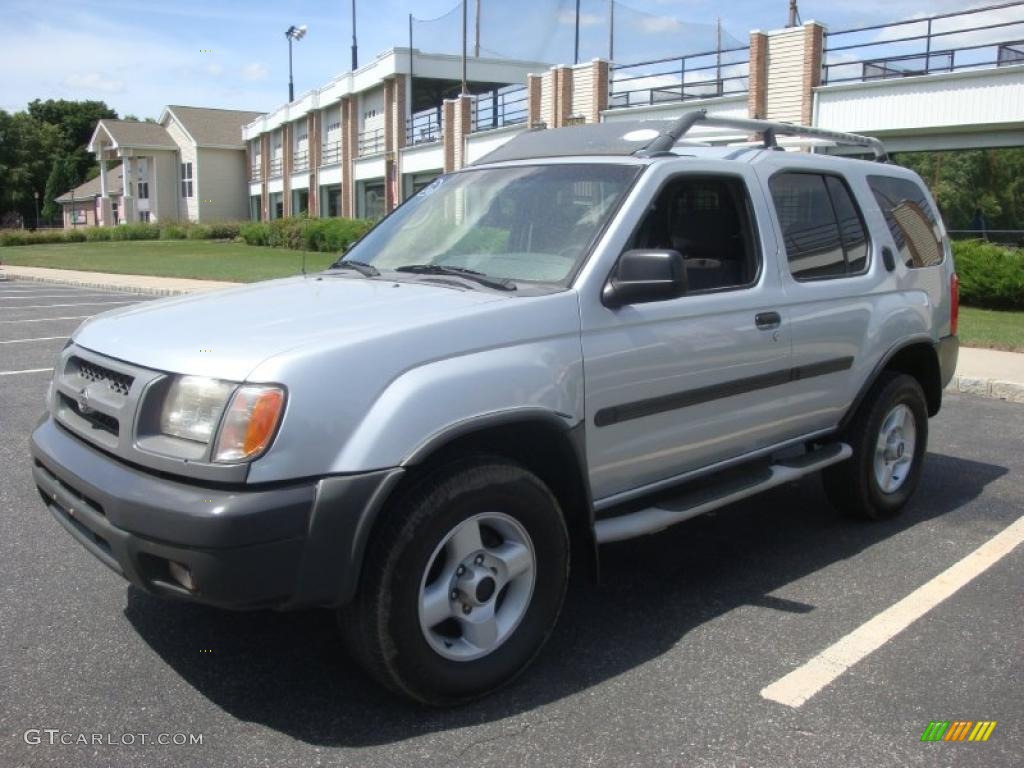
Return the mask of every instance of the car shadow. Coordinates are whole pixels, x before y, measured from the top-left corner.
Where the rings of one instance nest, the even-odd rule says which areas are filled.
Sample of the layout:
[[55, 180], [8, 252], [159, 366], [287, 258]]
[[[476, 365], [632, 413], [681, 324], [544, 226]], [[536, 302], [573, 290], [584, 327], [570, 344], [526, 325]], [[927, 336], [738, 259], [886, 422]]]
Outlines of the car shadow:
[[828, 507], [819, 480], [814, 476], [669, 529], [662, 534], [602, 547], [601, 584], [576, 576], [559, 625], [538, 661], [507, 689], [468, 708], [435, 711], [406, 703], [369, 681], [344, 653], [329, 611], [234, 613], [156, 598], [129, 586], [125, 615], [142, 638], [192, 687], [236, 718], [258, 723], [314, 745], [358, 747], [400, 741], [426, 733], [502, 719], [573, 694], [641, 665], [672, 648], [692, 629], [739, 606], [752, 604], [804, 614], [814, 607], [769, 595], [775, 590], [924, 521], [951, 512], [980, 495], [986, 486], [1009, 471], [1004, 467], [931, 453], [919, 491], [902, 516], [872, 524], [845, 519]]

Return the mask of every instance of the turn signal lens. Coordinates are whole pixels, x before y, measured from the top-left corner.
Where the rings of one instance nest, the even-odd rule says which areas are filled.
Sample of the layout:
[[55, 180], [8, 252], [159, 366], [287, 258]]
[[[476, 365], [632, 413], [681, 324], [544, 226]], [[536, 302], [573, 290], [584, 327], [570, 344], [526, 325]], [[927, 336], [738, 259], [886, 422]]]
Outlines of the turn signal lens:
[[951, 278], [950, 290], [951, 300], [950, 334], [955, 336], [958, 332], [958, 327], [960, 296], [960, 290], [959, 292], [960, 283], [958, 275], [954, 272]]
[[224, 415], [214, 455], [214, 461], [227, 462], [253, 459], [265, 451], [274, 435], [284, 409], [285, 395], [283, 388], [266, 386], [246, 385], [237, 389]]

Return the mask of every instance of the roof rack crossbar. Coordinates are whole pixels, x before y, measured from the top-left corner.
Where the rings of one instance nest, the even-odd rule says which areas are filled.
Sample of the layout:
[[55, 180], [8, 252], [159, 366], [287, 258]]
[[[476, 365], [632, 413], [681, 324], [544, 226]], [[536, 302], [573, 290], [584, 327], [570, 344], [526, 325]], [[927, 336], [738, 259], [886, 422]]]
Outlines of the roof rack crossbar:
[[649, 157], [669, 153], [680, 139], [697, 123], [718, 127], [733, 128], [762, 134], [765, 148], [777, 147], [776, 140], [777, 135], [811, 137], [825, 139], [839, 144], [869, 148], [878, 162], [888, 162], [888, 155], [881, 141], [873, 137], [835, 131], [790, 123], [765, 120], [711, 116], [704, 108], [683, 113], [671, 126], [634, 153], [638, 156]]

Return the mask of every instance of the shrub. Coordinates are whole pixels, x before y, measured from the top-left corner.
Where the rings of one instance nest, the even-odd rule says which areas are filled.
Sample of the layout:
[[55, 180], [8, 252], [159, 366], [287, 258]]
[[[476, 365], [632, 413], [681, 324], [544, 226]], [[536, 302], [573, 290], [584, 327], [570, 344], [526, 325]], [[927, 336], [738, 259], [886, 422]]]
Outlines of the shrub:
[[978, 240], [954, 242], [953, 247], [956, 270], [960, 280], [960, 295], [963, 304], [992, 309], [1024, 309], [1024, 250], [1009, 248]]
[[160, 232], [160, 228], [156, 224], [144, 223], [129, 223], [119, 225], [110, 229], [110, 239], [115, 241], [138, 240], [154, 240], [159, 238]]
[[187, 238], [187, 231], [185, 227], [175, 224], [164, 224], [160, 229], [159, 240], [182, 240]]
[[264, 246], [268, 245], [269, 239], [269, 225], [265, 222], [250, 222], [239, 225], [239, 235], [246, 244], [256, 246]]
[[84, 242], [86, 239], [86, 234], [81, 228], [72, 228], [64, 231], [64, 240], [67, 242]]
[[112, 239], [111, 233], [112, 227], [88, 227], [84, 229], [86, 241], [108, 241]]
[[239, 222], [215, 222], [206, 225], [211, 239], [229, 239], [233, 240], [239, 236], [241, 226]]
[[0, 246], [18, 246], [39, 244], [60, 243], [65, 242], [65, 229], [44, 229], [33, 231], [17, 229], [0, 230]]
[[186, 234], [188, 240], [203, 240], [210, 239], [210, 229], [208, 226], [201, 224], [195, 224], [188, 227]]

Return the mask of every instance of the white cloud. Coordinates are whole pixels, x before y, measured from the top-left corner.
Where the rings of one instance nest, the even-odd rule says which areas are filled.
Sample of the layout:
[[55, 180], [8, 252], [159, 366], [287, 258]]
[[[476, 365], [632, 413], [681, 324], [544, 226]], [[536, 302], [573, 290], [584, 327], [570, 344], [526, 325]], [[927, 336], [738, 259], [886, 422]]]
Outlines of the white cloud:
[[241, 71], [241, 75], [244, 80], [251, 82], [256, 82], [264, 80], [269, 76], [269, 71], [266, 66], [259, 62], [251, 62], [243, 67]]
[[211, 63], [206, 66], [207, 73], [211, 75], [216, 77], [221, 75], [224, 71], [223, 67], [217, 63]]
[[88, 91], [96, 91], [110, 93], [121, 93], [124, 89], [124, 81], [106, 77], [97, 72], [93, 71], [86, 73], [73, 73], [67, 76], [63, 81], [65, 85], [73, 89]]

